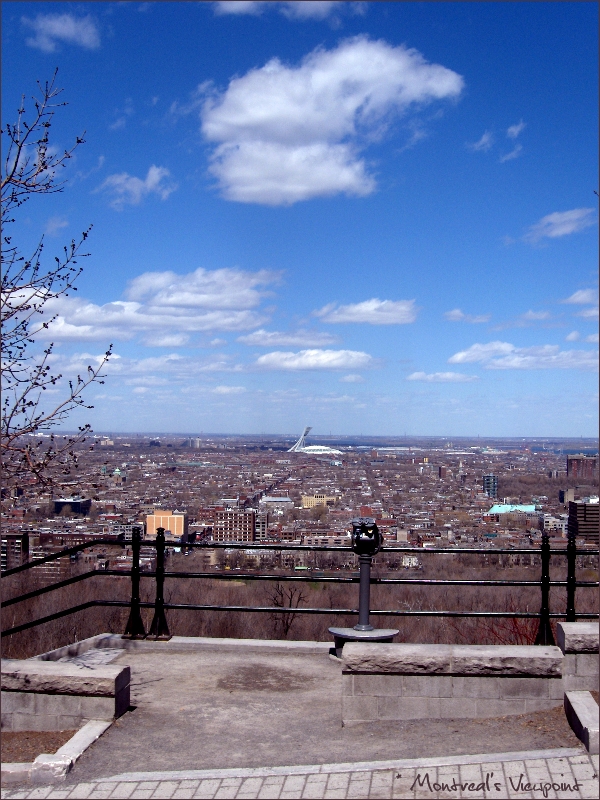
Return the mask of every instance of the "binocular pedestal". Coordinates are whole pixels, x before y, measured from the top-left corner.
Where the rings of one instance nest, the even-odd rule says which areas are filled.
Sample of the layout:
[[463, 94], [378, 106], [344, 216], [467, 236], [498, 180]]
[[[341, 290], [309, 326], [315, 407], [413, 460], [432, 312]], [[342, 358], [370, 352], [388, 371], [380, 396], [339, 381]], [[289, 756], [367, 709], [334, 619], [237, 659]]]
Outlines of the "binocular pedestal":
[[358, 630], [355, 628], [340, 628], [332, 627], [327, 630], [334, 636], [334, 647], [330, 648], [329, 654], [341, 659], [343, 647], [346, 642], [368, 642], [391, 643], [395, 635], [400, 631], [396, 629], [384, 629]]
[[352, 628], [338, 628], [332, 627], [327, 630], [334, 636], [334, 647], [330, 649], [330, 655], [341, 658], [343, 646], [347, 642], [377, 642], [390, 643], [399, 630], [393, 629], [376, 629], [369, 623], [370, 607], [370, 574], [372, 558], [381, 548], [381, 538], [375, 520], [368, 518], [361, 518], [352, 521], [353, 528], [352, 535], [352, 546], [355, 553], [359, 556], [360, 574], [359, 607], [359, 619], [357, 625]]

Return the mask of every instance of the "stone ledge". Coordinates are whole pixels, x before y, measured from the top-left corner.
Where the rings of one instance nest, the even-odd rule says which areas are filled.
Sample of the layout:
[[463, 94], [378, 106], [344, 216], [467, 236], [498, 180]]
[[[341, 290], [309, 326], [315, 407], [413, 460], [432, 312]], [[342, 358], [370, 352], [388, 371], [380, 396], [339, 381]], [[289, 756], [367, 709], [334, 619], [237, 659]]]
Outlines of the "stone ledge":
[[569, 691], [565, 693], [564, 702], [565, 712], [570, 725], [575, 734], [583, 743], [590, 754], [599, 754], [599, 710], [598, 705], [589, 691]]
[[3, 691], [71, 695], [81, 695], [107, 697], [113, 697], [130, 684], [130, 667], [104, 665], [92, 668], [79, 666], [71, 663], [31, 660], [3, 660], [1, 662], [1, 687]]
[[429, 645], [348, 643], [344, 647], [342, 658], [342, 669], [344, 673], [396, 674], [407, 675], [494, 676], [514, 676], [561, 677], [563, 655], [559, 647], [527, 646]]
[[557, 625], [557, 643], [563, 653], [599, 653], [599, 623], [591, 622], [559, 622]]

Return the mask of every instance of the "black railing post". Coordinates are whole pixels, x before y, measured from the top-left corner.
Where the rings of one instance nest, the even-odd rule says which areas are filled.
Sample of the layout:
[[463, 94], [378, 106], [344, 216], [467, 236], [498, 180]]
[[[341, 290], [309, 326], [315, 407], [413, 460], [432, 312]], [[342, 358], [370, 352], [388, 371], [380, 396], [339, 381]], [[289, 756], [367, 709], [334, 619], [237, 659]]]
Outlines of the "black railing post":
[[164, 585], [165, 537], [163, 528], [158, 528], [156, 535], [156, 587], [155, 610], [150, 630], [148, 636], [157, 639], [162, 639], [166, 640], [171, 638], [165, 614], [164, 603]]
[[567, 623], [576, 621], [575, 601], [576, 585], [576, 537], [574, 533], [569, 531], [567, 543], [567, 595], [566, 618]]
[[134, 527], [132, 533], [132, 558], [131, 581], [131, 596], [130, 613], [124, 636], [121, 638], [134, 639], [138, 639], [145, 638], [146, 634], [140, 610], [140, 557], [141, 537], [140, 528]]
[[546, 533], [542, 533], [541, 554], [541, 574], [540, 585], [542, 598], [539, 616], [540, 617], [538, 629], [535, 641], [535, 645], [556, 645], [550, 624], [549, 609], [550, 575], [550, 549], [549, 538]]
[[354, 629], [360, 631], [370, 631], [374, 630], [373, 626], [369, 624], [370, 608], [370, 576], [372, 556], [363, 554], [359, 555], [360, 574], [359, 595], [359, 615], [358, 624], [354, 626]]

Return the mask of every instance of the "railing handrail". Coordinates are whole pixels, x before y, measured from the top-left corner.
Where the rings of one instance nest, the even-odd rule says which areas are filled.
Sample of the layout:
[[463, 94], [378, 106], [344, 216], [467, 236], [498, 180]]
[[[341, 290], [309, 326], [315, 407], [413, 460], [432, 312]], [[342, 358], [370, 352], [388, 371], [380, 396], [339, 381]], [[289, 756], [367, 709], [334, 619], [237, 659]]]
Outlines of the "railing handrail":
[[[237, 574], [237, 569], [231, 573], [165, 572], [165, 538], [163, 529], [159, 529], [155, 540], [141, 540], [139, 529], [134, 529], [132, 540], [132, 568], [128, 570], [92, 570], [8, 600], [5, 605], [11, 605], [98, 575], [109, 575], [132, 578], [132, 596], [130, 601], [91, 601], [2, 631], [3, 637], [93, 606], [129, 607], [131, 613], [125, 634], [135, 638], [146, 636], [139, 608], [154, 607], [155, 613], [149, 635], [159, 638], [170, 638], [164, 609], [246, 611], [280, 613], [355, 614], [357, 610], [343, 609], [319, 609], [280, 607], [218, 606], [165, 603], [163, 595], [164, 579], [169, 578], [191, 578], [350, 583], [360, 582], [356, 576], [292, 575]], [[569, 537], [566, 548], [550, 549], [548, 535], [542, 535], [540, 551], [531, 548], [433, 548], [415, 547], [387, 548], [385, 552], [447, 554], [464, 553], [522, 555], [540, 553], [542, 565], [541, 581], [395, 578], [371, 578], [369, 583], [402, 585], [511, 586], [539, 586], [542, 591], [542, 607], [539, 612], [473, 612], [380, 610], [371, 612], [380, 615], [402, 616], [413, 615], [471, 617], [533, 617], [541, 619], [536, 644], [554, 643], [549, 618], [597, 618], [597, 613], [576, 613], [574, 603], [576, 587], [588, 588], [599, 586], [597, 581], [575, 581], [576, 555], [598, 555], [598, 549], [576, 550], [574, 537]], [[186, 548], [289, 551], [354, 552], [351, 546], [301, 545], [279, 543], [211, 542], [177, 543]], [[14, 574], [100, 544], [124, 547], [131, 544], [125, 540], [101, 538], [82, 543], [6, 571], [5, 576]], [[549, 611], [548, 598], [551, 585], [567, 587], [567, 609], [565, 614]], [[567, 555], [568, 572], [566, 581], [551, 581], [549, 571], [550, 557], [552, 555]], [[157, 553], [156, 570], [144, 573], [140, 572], [140, 549], [142, 545], [155, 546]], [[156, 578], [156, 598], [154, 603], [141, 602], [139, 595], [139, 579], [144, 576]]]
[[[235, 571], [219, 572], [172, 572], [164, 571], [164, 578], [177, 578], [229, 580], [239, 581], [244, 580], [291, 582], [355, 584], [359, 583], [360, 578], [356, 576], [345, 577], [308, 574], [299, 575], [254, 573], [239, 573]], [[539, 580], [498, 580], [438, 579], [412, 578], [384, 578], [370, 577], [370, 583], [374, 585], [402, 585], [479, 586], [483, 583], [487, 586], [506, 586], [539, 587]], [[87, 579], [91, 577], [102, 576], [123, 577], [132, 578], [132, 569], [124, 570], [92, 570], [2, 601], [2, 606], [7, 607]], [[575, 585], [579, 588], [599, 588], [599, 581], [576, 581]], [[556, 587], [567, 587], [568, 580], [552, 580], [549, 585]], [[145, 571], [140, 573], [140, 577], [149, 578], [156, 578], [156, 571]]]
[[[223, 611], [262, 613], [279, 613], [333, 615], [358, 615], [358, 609], [317, 608], [297, 607], [264, 607], [182, 604], [164, 603], [164, 609], [178, 610]], [[371, 609], [370, 614], [376, 616], [404, 616], [488, 618], [512, 618], [539, 619], [539, 612], [476, 612], [421, 610], [377, 610]], [[92, 600], [33, 621], [27, 622], [1, 632], [2, 637], [17, 633], [91, 607], [113, 607], [130, 608], [130, 601]], [[599, 615], [589, 612], [576, 613], [579, 619], [597, 619]], [[548, 617], [554, 619], [564, 619], [566, 614], [558, 612], [549, 612]], [[155, 608], [155, 603], [142, 601], [138, 604], [144, 608]]]

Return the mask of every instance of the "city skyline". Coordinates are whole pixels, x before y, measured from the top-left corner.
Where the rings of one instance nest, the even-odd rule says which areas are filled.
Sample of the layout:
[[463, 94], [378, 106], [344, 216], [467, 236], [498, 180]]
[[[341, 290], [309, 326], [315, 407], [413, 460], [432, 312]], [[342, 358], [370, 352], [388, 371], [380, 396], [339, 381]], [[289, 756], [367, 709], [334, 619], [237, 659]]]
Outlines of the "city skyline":
[[262, 431], [298, 432], [311, 421], [316, 435], [543, 437], [597, 437], [597, 196], [597, 6], [592, 3], [553, 4], [291, 3], [14, 3], [3, 5], [3, 116], [12, 122], [22, 94], [28, 96], [57, 69], [67, 107], [57, 109], [50, 140], [61, 151], [86, 129], [85, 142], [65, 170], [64, 193], [33, 199], [18, 215], [14, 235], [27, 253], [44, 233], [48, 259], [93, 222], [77, 294], [52, 302], [57, 317], [40, 346], [55, 341], [55, 368], [69, 376], [115, 344], [104, 385], [93, 387], [86, 397], [96, 408], [70, 417], [67, 427], [89, 421], [96, 431], [185, 433], [210, 430], [252, 435]]

